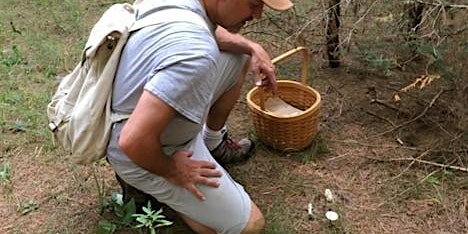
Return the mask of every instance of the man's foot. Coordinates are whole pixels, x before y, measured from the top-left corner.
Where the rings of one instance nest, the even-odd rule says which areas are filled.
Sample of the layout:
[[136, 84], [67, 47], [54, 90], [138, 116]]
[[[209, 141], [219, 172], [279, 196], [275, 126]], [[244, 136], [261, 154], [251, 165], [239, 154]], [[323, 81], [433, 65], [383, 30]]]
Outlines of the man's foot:
[[254, 150], [254, 144], [249, 138], [244, 138], [237, 142], [233, 141], [232, 139], [228, 137], [228, 133], [226, 132], [223, 137], [222, 141], [214, 150], [210, 151], [212, 155], [217, 161], [220, 165], [224, 166], [228, 164], [236, 164], [245, 162], [253, 156]]

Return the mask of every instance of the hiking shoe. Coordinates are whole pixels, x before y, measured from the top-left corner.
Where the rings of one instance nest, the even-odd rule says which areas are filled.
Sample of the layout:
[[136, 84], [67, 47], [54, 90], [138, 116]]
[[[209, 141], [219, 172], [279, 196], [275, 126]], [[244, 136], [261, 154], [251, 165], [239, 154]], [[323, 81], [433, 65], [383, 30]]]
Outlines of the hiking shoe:
[[127, 183], [116, 174], [115, 173], [116, 178], [120, 185], [122, 189], [122, 199], [124, 203], [125, 204], [129, 202], [133, 197], [134, 200], [136, 209], [136, 213], [142, 214], [144, 213], [142, 209], [142, 207], [147, 207], [149, 201], [153, 210], [159, 210], [159, 209], [163, 204], [159, 202], [152, 196], [132, 186]]
[[254, 150], [254, 144], [249, 138], [244, 138], [237, 142], [233, 141], [232, 139], [228, 137], [228, 133], [226, 132], [223, 137], [222, 142], [215, 149], [210, 152], [215, 159], [220, 165], [224, 166], [228, 164], [237, 164], [245, 162], [253, 156]]

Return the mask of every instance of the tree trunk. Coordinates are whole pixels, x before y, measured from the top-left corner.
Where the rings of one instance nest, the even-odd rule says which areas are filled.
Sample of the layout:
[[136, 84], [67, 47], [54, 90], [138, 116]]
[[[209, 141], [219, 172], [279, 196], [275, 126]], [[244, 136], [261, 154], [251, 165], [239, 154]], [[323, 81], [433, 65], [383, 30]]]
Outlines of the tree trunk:
[[406, 10], [408, 19], [406, 33], [407, 34], [406, 39], [411, 50], [413, 54], [416, 54], [418, 50], [419, 46], [418, 44], [417, 37], [418, 32], [421, 27], [423, 11], [424, 11], [424, 5], [416, 2], [414, 3], [410, 3], [406, 6]]
[[408, 18], [409, 16], [408, 25], [408, 31], [411, 33], [417, 33], [420, 28], [420, 25], [422, 21], [422, 15], [424, 8], [423, 4], [422, 4], [415, 2], [416, 3], [411, 3], [407, 6]]
[[339, 20], [340, 14], [340, 0], [329, 0], [328, 11], [327, 34], [326, 36], [327, 52], [329, 63], [330, 68], [335, 68], [340, 66], [339, 36], [340, 18]]

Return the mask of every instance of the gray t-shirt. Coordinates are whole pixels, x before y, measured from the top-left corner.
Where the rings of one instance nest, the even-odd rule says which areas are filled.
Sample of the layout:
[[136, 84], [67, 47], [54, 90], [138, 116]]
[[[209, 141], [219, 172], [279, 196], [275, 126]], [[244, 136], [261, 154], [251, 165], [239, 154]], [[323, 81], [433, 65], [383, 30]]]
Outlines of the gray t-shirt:
[[[198, 0], [146, 0], [141, 4], [138, 14], [140, 18], [153, 12], [170, 8], [178, 8], [190, 10], [198, 14], [203, 18], [210, 29], [192, 22], [175, 22], [170, 19], [165, 23], [146, 27], [132, 34], [127, 43], [122, 53], [114, 84], [112, 99], [112, 111], [124, 114], [128, 114], [133, 111], [143, 91], [149, 91], [158, 97], [177, 111], [177, 115], [162, 134], [161, 141], [164, 153], [170, 155], [196, 136], [202, 127], [212, 102], [214, 92], [220, 81], [216, 75], [217, 67], [216, 59], [220, 53], [213, 35], [215, 27], [208, 19], [205, 11]], [[108, 149], [108, 156], [126, 161], [130, 160], [119, 149], [116, 142], [123, 123], [117, 123], [113, 129]]]
[[[161, 139], [163, 147], [172, 148], [182, 145], [195, 137], [202, 127], [213, 98], [214, 90], [218, 86], [219, 78], [215, 74], [217, 67], [216, 59], [220, 52], [213, 36], [215, 26], [209, 21], [203, 8], [198, 0], [148, 0], [143, 2], [138, 13], [139, 18], [156, 11], [169, 8], [177, 8], [188, 9], [202, 16], [211, 30], [207, 30], [204, 26], [191, 22], [169, 22], [144, 28], [132, 34], [123, 50], [119, 66], [114, 83], [112, 102], [112, 111], [125, 114], [132, 113], [144, 89], [149, 91], [161, 99], [176, 110], [178, 114], [167, 129], [179, 129], [177, 133], [164, 131]], [[115, 126], [109, 148], [116, 145], [116, 137], [120, 132], [121, 126]], [[108, 150], [108, 154], [121, 153], [114, 150]], [[173, 149], [164, 151], [171, 155]], [[171, 127], [176, 124], [177, 128]]]

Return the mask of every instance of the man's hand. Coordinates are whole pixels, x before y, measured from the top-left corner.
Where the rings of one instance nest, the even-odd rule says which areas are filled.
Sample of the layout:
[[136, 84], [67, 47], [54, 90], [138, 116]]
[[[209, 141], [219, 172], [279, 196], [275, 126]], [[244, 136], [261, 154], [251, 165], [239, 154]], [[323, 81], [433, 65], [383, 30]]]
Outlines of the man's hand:
[[240, 53], [247, 54], [251, 56], [251, 63], [249, 68], [249, 72], [254, 75], [255, 79], [255, 84], [258, 86], [265, 87], [269, 89], [274, 93], [276, 93], [277, 88], [275, 72], [275, 67], [271, 60], [269, 55], [262, 46], [255, 42], [250, 40], [243, 36], [239, 34], [230, 33], [225, 29], [220, 26], [218, 26], [216, 30], [216, 38], [218, 45], [221, 50], [236, 53]]
[[219, 187], [219, 182], [217, 178], [222, 176], [222, 172], [216, 169], [216, 164], [212, 162], [196, 160], [191, 159], [192, 153], [193, 152], [185, 150], [183, 151], [177, 151], [172, 157], [172, 165], [174, 170], [165, 178], [172, 184], [180, 186], [185, 188], [194, 194], [197, 198], [201, 200], [205, 200], [204, 194], [200, 191], [196, 185], [199, 184], [206, 185], [212, 187]]
[[276, 77], [275, 72], [275, 66], [272, 62], [267, 52], [257, 43], [252, 44], [250, 71], [253, 73], [255, 81], [255, 85], [262, 87], [265, 87], [270, 90], [274, 93], [276, 93], [277, 89]]

